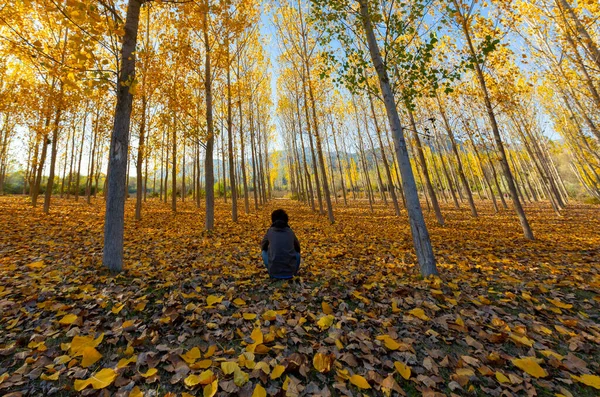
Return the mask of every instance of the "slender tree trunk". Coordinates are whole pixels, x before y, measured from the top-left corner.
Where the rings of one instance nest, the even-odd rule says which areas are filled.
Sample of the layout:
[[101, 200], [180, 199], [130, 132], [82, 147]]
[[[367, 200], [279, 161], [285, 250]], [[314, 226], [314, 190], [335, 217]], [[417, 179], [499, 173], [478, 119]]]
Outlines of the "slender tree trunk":
[[429, 173], [420, 138], [417, 132], [417, 128], [412, 111], [408, 110], [409, 119], [412, 129], [413, 138], [415, 142], [417, 158], [423, 175], [422, 176], [424, 180], [424, 184], [436, 216], [437, 221], [440, 226], [444, 226], [444, 220], [435, 191], [430, 181]]
[[185, 131], [184, 129], [183, 133], [181, 145], [182, 145], [182, 156], [181, 171], [182, 175], [181, 186], [181, 199], [182, 203], [185, 202], [185, 198], [187, 194], [186, 187], [186, 136]]
[[311, 210], [315, 212], [314, 192], [310, 173], [308, 167], [306, 152], [305, 145], [303, 137], [302, 128], [302, 120], [300, 112], [299, 98], [296, 96], [296, 111], [298, 119], [299, 127], [299, 133], [301, 141], [303, 157], [303, 162], [306, 180], [308, 185], [309, 199]]
[[305, 61], [309, 94], [311, 105], [313, 120], [314, 132], [316, 141], [317, 151], [320, 166], [323, 185], [323, 193], [325, 197], [325, 201], [329, 222], [333, 224], [335, 220], [334, 218], [330, 194], [327, 178], [325, 160], [323, 153], [322, 147], [320, 130], [316, 110], [316, 105], [313, 90], [308, 61]]
[[147, 102], [145, 93], [142, 97], [142, 102], [141, 121], [140, 128], [138, 149], [136, 165], [136, 181], [137, 185], [136, 190], [136, 197], [135, 220], [141, 220], [142, 200], [142, 164], [145, 153], [146, 114]]
[[95, 171], [94, 167], [95, 163], [96, 149], [98, 134], [99, 109], [96, 114], [96, 119], [94, 125], [93, 135], [92, 150], [90, 160], [90, 166], [88, 176], [86, 183], [86, 200], [87, 204], [91, 204], [91, 191], [93, 180], [93, 176]]
[[447, 165], [442, 156], [442, 152], [443, 146], [440, 138], [440, 134], [438, 133], [437, 129], [434, 124], [434, 135], [435, 133], [434, 141], [437, 142], [437, 150], [440, 161], [448, 185], [454, 204], [455, 208], [460, 208], [460, 207], [453, 183], [453, 179], [451, 178], [449, 170]]
[[[472, 133], [469, 128], [466, 128], [467, 134], [469, 138], [471, 143], [483, 177], [493, 203], [494, 209], [496, 213], [499, 211], [494, 193], [487, 175], [486, 174], [483, 166], [483, 162], [478, 151], [475, 143], [472, 136]], [[464, 127], [467, 127], [466, 123]]]
[[438, 95], [436, 92], [436, 97], [439, 109], [447, 132], [450, 139], [452, 149], [456, 159], [458, 168], [458, 173], [462, 184], [466, 194], [467, 198], [471, 211], [471, 215], [474, 217], [478, 216], [477, 212], [469, 185], [463, 169], [463, 165], [458, 151], [456, 141], [451, 127], [446, 115], [445, 110]]
[[252, 98], [250, 98], [250, 110], [249, 114], [250, 118], [250, 125], [251, 147], [251, 152], [252, 172], [253, 194], [255, 209], [258, 210], [259, 206], [258, 207], [257, 172], [256, 159], [255, 146], [255, 135], [254, 122], [253, 107]]
[[359, 0], [362, 23], [365, 30], [369, 49], [374, 66], [377, 72], [381, 90], [394, 140], [397, 155], [401, 173], [413, 241], [421, 273], [425, 277], [437, 273], [436, 263], [428, 232], [419, 201], [414, 177], [410, 163], [403, 131], [390, 84], [388, 75], [380, 53], [371, 22], [367, 0]]
[[[66, 178], [66, 172], [68, 160], [69, 144], [70, 139], [71, 141], [71, 136], [72, 134], [74, 138], [74, 134], [75, 130], [76, 129], [72, 128], [68, 130], [73, 132], [74, 133], [68, 132], [67, 137], [65, 144], [65, 151], [64, 158], [63, 171], [61, 181], [60, 194], [60, 198], [62, 198], [64, 193], [64, 189]], [[71, 149], [73, 152], [74, 148], [74, 145], [71, 145]], [[70, 176], [71, 172], [69, 172]], [[69, 188], [68, 186], [68, 190], [70, 190]]]
[[205, 54], [205, 85], [206, 111], [207, 133], [208, 137], [206, 145], [205, 166], [205, 193], [206, 213], [205, 224], [206, 230], [211, 231], [214, 229], [214, 164], [213, 159], [214, 137], [213, 115], [212, 92], [211, 54], [211, 50], [208, 33], [208, 10], [203, 15]]
[[385, 193], [385, 187], [381, 175], [379, 164], [373, 141], [368, 129], [368, 125], [366, 117], [366, 114], [364, 114], [365, 130], [365, 134], [369, 141], [372, 154], [374, 161], [377, 178], [378, 186], [382, 200], [387, 208], [388, 203], [386, 194]]
[[[39, 161], [37, 165], [37, 169], [33, 174], [35, 178], [35, 182], [33, 186], [32, 195], [32, 203], [33, 207], [37, 207], [37, 201], [41, 185], [43, 169], [46, 161], [47, 152], [47, 148], [51, 141], [49, 141], [48, 133], [45, 133], [42, 138], [42, 150]], [[48, 127], [50, 122], [50, 118], [48, 115], [46, 122], [46, 131]]]
[[[525, 239], [533, 240], [534, 236], [522, 206], [518, 198], [515, 184], [507, 159], [505, 150], [497, 123], [495, 113], [489, 95], [483, 72], [479, 63], [475, 62], [475, 69], [476, 73], [484, 99], [486, 110], [492, 129], [500, 161], [511, 196], [513, 201], [513, 205], [522, 227]], [[472, 57], [476, 57], [477, 53], [471, 40], [471, 35], [470, 30], [467, 24], [467, 20], [461, 14], [461, 22], [464, 34]], [[461, 10], [456, 0], [452, 0], [456, 9]]]
[[173, 120], [173, 125], [172, 148], [172, 185], [171, 206], [172, 212], [177, 212], [177, 124], [175, 120]]
[[[59, 125], [61, 120], [62, 110], [60, 106], [56, 111], [54, 124], [53, 127], [52, 139], [51, 156], [51, 161], [50, 166], [49, 177], [46, 188], [44, 204], [43, 210], [47, 215], [49, 212], [50, 204], [51, 200], [55, 174], [55, 169], [57, 153], [57, 146], [60, 127]], [[62, 100], [62, 93], [63, 91], [61, 83], [60, 96], [59, 102]]]
[[106, 204], [104, 236], [103, 264], [113, 272], [121, 272], [123, 263], [123, 245], [125, 190], [129, 140], [129, 131], [133, 97], [130, 91], [128, 82], [132, 81], [135, 77], [135, 57], [134, 53], [136, 46], [141, 4], [139, 0], [129, 0], [122, 47], [120, 76], [117, 86], [117, 102], [110, 148], [109, 167], [107, 178], [108, 182], [108, 192], [106, 192]]
[[80, 184], [81, 174], [81, 167], [82, 157], [85, 139], [85, 132], [87, 124], [87, 112], [88, 108], [86, 106], [86, 110], [84, 116], [82, 133], [82, 137], [80, 145], [78, 164], [77, 173], [77, 178], [75, 184], [75, 201], [78, 201], [79, 197]]
[[336, 155], [340, 177], [341, 186], [343, 195], [344, 205], [346, 206], [348, 205], [347, 198], [346, 188], [344, 180], [343, 172], [342, 167], [342, 163], [340, 158], [339, 151], [337, 143], [336, 136], [333, 125], [332, 126], [332, 133], [334, 145], [334, 148]]
[[400, 217], [400, 209], [391, 174], [391, 172], [387, 157], [383, 143], [379, 124], [372, 97], [370, 93], [368, 94], [370, 105], [371, 111], [380, 148], [380, 150], [384, 167], [386, 173], [387, 183], [392, 200], [394, 208], [395, 214]]

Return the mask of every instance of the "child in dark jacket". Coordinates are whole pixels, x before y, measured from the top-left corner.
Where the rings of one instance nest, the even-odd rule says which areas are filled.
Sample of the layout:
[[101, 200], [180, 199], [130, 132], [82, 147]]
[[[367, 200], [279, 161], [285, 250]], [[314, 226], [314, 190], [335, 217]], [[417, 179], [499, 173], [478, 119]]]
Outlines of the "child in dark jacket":
[[263, 261], [268, 271], [271, 278], [284, 279], [289, 279], [296, 275], [299, 269], [301, 260], [300, 253], [300, 244], [294, 233], [288, 224], [288, 214], [282, 209], [277, 209], [271, 214], [272, 224], [266, 233], [261, 243], [262, 255]]

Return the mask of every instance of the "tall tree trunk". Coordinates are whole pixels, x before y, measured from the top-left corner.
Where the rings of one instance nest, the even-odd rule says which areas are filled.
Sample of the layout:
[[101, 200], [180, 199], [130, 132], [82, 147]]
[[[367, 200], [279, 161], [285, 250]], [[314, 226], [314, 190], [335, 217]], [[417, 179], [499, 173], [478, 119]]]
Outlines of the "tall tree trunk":
[[[243, 114], [241, 92], [241, 85], [238, 89], [238, 102], [239, 124], [240, 143], [241, 159], [240, 158], [241, 165], [241, 169], [244, 197], [244, 210], [247, 215], [250, 212], [249, 201], [249, 194], [248, 189], [246, 169], [245, 148], [243, 122]], [[238, 54], [237, 61], [237, 69], [238, 81], [240, 77], [240, 57]]]
[[117, 85], [117, 101], [110, 147], [109, 168], [107, 177], [108, 183], [108, 192], [106, 192], [106, 204], [104, 236], [103, 265], [109, 268], [111, 272], [121, 272], [123, 264], [124, 205], [125, 201], [125, 189], [129, 142], [129, 131], [133, 97], [130, 91], [129, 83], [135, 79], [135, 57], [134, 53], [136, 46], [141, 4], [139, 0], [129, 0], [128, 3], [122, 47], [120, 76]]
[[486, 174], [483, 166], [483, 162], [481, 158], [478, 150], [472, 135], [472, 132], [468, 126], [463, 119], [463, 124], [465, 127], [466, 131], [471, 143], [478, 163], [486, 185], [487, 190], [488, 189], [490, 197], [492, 200], [495, 212], [497, 213], [499, 211], [494, 193], [487, 175]]
[[417, 128], [412, 111], [408, 110], [409, 119], [412, 129], [413, 138], [415, 142], [416, 156], [423, 174], [424, 184], [436, 216], [437, 221], [440, 226], [444, 226], [444, 220], [435, 191], [430, 181], [429, 173], [420, 138], [417, 131]]
[[434, 132], [434, 142], [437, 143], [437, 151], [442, 168], [454, 203], [455, 208], [460, 208], [460, 207], [453, 183], [453, 179], [451, 178], [449, 170], [447, 165], [442, 156], [442, 152], [443, 146], [440, 138], [440, 134], [438, 133], [437, 128], [433, 124]]
[[[334, 127], [332, 124], [332, 137], [333, 135], [334, 148], [336, 155], [340, 177], [340, 181], [343, 195], [344, 205], [346, 206], [348, 205], [347, 200], [346, 188], [344, 180], [343, 172], [342, 167], [342, 163], [340, 159], [339, 151], [335, 134]], [[393, 186], [392, 189], [393, 191]]]
[[142, 166], [145, 153], [146, 114], [147, 104], [147, 99], [145, 93], [142, 96], [142, 106], [139, 139], [137, 158], [136, 165], [136, 197], [135, 220], [141, 220], [142, 198]]
[[[60, 198], [62, 198], [64, 193], [64, 187], [66, 179], [66, 172], [68, 160], [69, 144], [72, 135], [74, 139], [75, 129], [76, 128], [70, 128], [66, 138], [65, 147], [64, 161], [63, 170], [61, 181], [60, 194]], [[74, 145], [75, 144], [71, 145], [71, 149], [73, 152], [74, 148]], [[69, 172], [70, 176], [71, 172]], [[68, 190], [70, 190], [69, 188], [68, 186]], [[72, 130], [72, 134], [71, 133]]]
[[367, 36], [367, 41], [372, 61], [377, 73], [393, 137], [401, 173], [413, 241], [421, 273], [425, 277], [437, 273], [436, 263], [428, 232], [421, 208], [417, 192], [416, 185], [410, 162], [401, 124], [389, 80], [388, 74], [382, 59], [373, 29], [368, 8], [367, 0], [359, 0], [362, 23]]
[[86, 105], [86, 110], [84, 114], [83, 126], [82, 133], [82, 137], [80, 145], [80, 149], [79, 153], [77, 173], [77, 177], [75, 185], [75, 201], [78, 201], [79, 195], [80, 184], [81, 174], [81, 167], [82, 157], [85, 139], [85, 132], [87, 124], [87, 111], [88, 109]]
[[[481, 66], [478, 61], [474, 63], [477, 77], [484, 99], [485, 106], [492, 129], [500, 161], [511, 196], [513, 201], [513, 205], [522, 227], [524, 236], [527, 239], [533, 240], [534, 236], [522, 206], [517, 195], [514, 179], [510, 169], [494, 111], [489, 94]], [[463, 30], [471, 56], [476, 59], [477, 54], [471, 39], [471, 33], [465, 17], [461, 14], [461, 22]], [[457, 10], [461, 10], [456, 0], [452, 0]]]
[[173, 122], [172, 151], [172, 187], [171, 204], [171, 208], [173, 212], [177, 212], [177, 124], [175, 120]]
[[363, 114], [364, 118], [365, 130], [365, 134], [369, 141], [372, 154], [374, 160], [375, 168], [380, 195], [385, 206], [387, 207], [388, 203], [387, 198], [385, 191], [386, 190], [383, 182], [380, 170], [379, 163], [375, 149], [374, 143], [370, 133], [369, 134], [367, 118], [366, 114]]
[[306, 152], [305, 146], [302, 129], [302, 120], [300, 112], [299, 98], [296, 96], [296, 110], [299, 126], [299, 133], [301, 141], [303, 157], [303, 162], [306, 180], [308, 185], [309, 199], [311, 210], [315, 211], [314, 193], [313, 189], [311, 176], [308, 167]]
[[213, 160], [214, 138], [213, 112], [212, 95], [211, 53], [208, 32], [208, 9], [203, 15], [203, 21], [205, 52], [205, 85], [206, 111], [207, 133], [208, 137], [206, 145], [205, 164], [205, 201], [206, 209], [205, 226], [206, 230], [211, 231], [214, 229], [214, 164]]
[[400, 209], [391, 174], [391, 172], [387, 157], [383, 143], [382, 136], [379, 124], [372, 97], [370, 93], [368, 94], [370, 105], [371, 111], [380, 148], [380, 150], [384, 167], [386, 173], [387, 183], [392, 200], [396, 216], [400, 216]]
[[459, 154], [456, 142], [453, 131], [447, 118], [445, 110], [438, 95], [436, 92], [436, 97], [439, 109], [447, 132], [450, 139], [452, 149], [456, 159], [457, 160], [458, 172], [464, 190], [467, 196], [467, 199], [471, 210], [471, 214], [474, 218], [478, 216], [476, 207], [475, 206], [471, 190], [469, 186], [468, 182], [463, 169], [463, 165]]
[[[60, 127], [59, 125], [60, 123], [62, 112], [60, 104], [56, 111], [54, 124], [53, 127], [52, 139], [51, 156], [50, 169], [49, 173], [49, 177], [46, 188], [45, 195], [44, 205], [43, 209], [44, 213], [48, 214], [50, 206], [54, 181], [55, 173], [55, 169], [57, 154], [57, 144]], [[62, 83], [61, 88], [59, 96], [60, 97], [59, 102], [62, 100]]]
[[[37, 170], [35, 166], [34, 169], [33, 175], [35, 179], [33, 186], [32, 193], [32, 203], [33, 207], [37, 207], [37, 201], [41, 185], [42, 175], [43, 170], [46, 160], [47, 152], [47, 148], [51, 141], [49, 141], [48, 133], [46, 132], [42, 138], [42, 153], [41, 151], [39, 162], [37, 162]], [[46, 131], [48, 129], [51, 117], [47, 116], [45, 128]]]
[[307, 82], [312, 111], [314, 131], [316, 141], [317, 151], [321, 173], [322, 183], [323, 181], [323, 192], [325, 199], [329, 221], [330, 223], [334, 223], [334, 218], [330, 194], [327, 178], [325, 160], [322, 147], [320, 130], [316, 110], [316, 105], [313, 90], [308, 61], [305, 61], [307, 77]]
[[87, 204], [91, 204], [91, 191], [93, 180], [93, 176], [95, 171], [94, 166], [95, 164], [96, 148], [98, 136], [99, 109], [96, 114], [96, 119], [94, 124], [93, 137], [92, 150], [90, 160], [90, 166], [86, 186], [86, 200]]
[[255, 210], [258, 210], [259, 206], [258, 205], [257, 168], [256, 163], [255, 142], [255, 138], [254, 119], [252, 98], [250, 98], [250, 110], [249, 114], [250, 120], [250, 126], [251, 148], [252, 175], [253, 190], [253, 194]]

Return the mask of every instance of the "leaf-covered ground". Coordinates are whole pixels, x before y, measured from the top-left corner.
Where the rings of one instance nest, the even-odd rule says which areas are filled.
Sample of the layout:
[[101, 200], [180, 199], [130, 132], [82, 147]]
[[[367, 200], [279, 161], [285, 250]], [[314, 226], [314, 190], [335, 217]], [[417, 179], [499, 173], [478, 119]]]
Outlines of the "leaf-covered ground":
[[[187, 201], [174, 215], [165, 203], [147, 202], [142, 222], [133, 221], [133, 199], [128, 202], [126, 228], [126, 271], [114, 278], [101, 267], [103, 200], [91, 205], [55, 199], [51, 216], [30, 208], [25, 198], [0, 198], [0, 395], [38, 395], [169, 396], [238, 394], [242, 396], [363, 395], [598, 396], [600, 390], [600, 209], [572, 203], [560, 219], [545, 205], [527, 208], [537, 241], [525, 241], [511, 211], [495, 215], [482, 202], [480, 219], [471, 219], [467, 209], [444, 208], [448, 225], [438, 228], [428, 213], [427, 217], [442, 277], [421, 281], [415, 268], [407, 222], [380, 206], [370, 215], [365, 204], [336, 208], [337, 224], [331, 225], [296, 202], [277, 200], [234, 224], [229, 221], [229, 208], [218, 202], [216, 232], [210, 237], [203, 232], [204, 216]], [[259, 242], [269, 222], [270, 211], [278, 206], [287, 209], [303, 250], [302, 276], [291, 282], [269, 280], [260, 259]]]

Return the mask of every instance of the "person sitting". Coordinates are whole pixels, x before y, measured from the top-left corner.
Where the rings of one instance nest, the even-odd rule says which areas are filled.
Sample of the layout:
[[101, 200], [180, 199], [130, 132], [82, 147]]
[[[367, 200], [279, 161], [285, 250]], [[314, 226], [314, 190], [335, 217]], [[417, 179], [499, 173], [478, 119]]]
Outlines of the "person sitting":
[[272, 225], [267, 231], [261, 243], [262, 258], [265, 265], [271, 278], [282, 279], [289, 279], [297, 274], [301, 263], [300, 250], [300, 245], [298, 240], [294, 233], [288, 224], [288, 214], [282, 209], [276, 209], [271, 215]]

